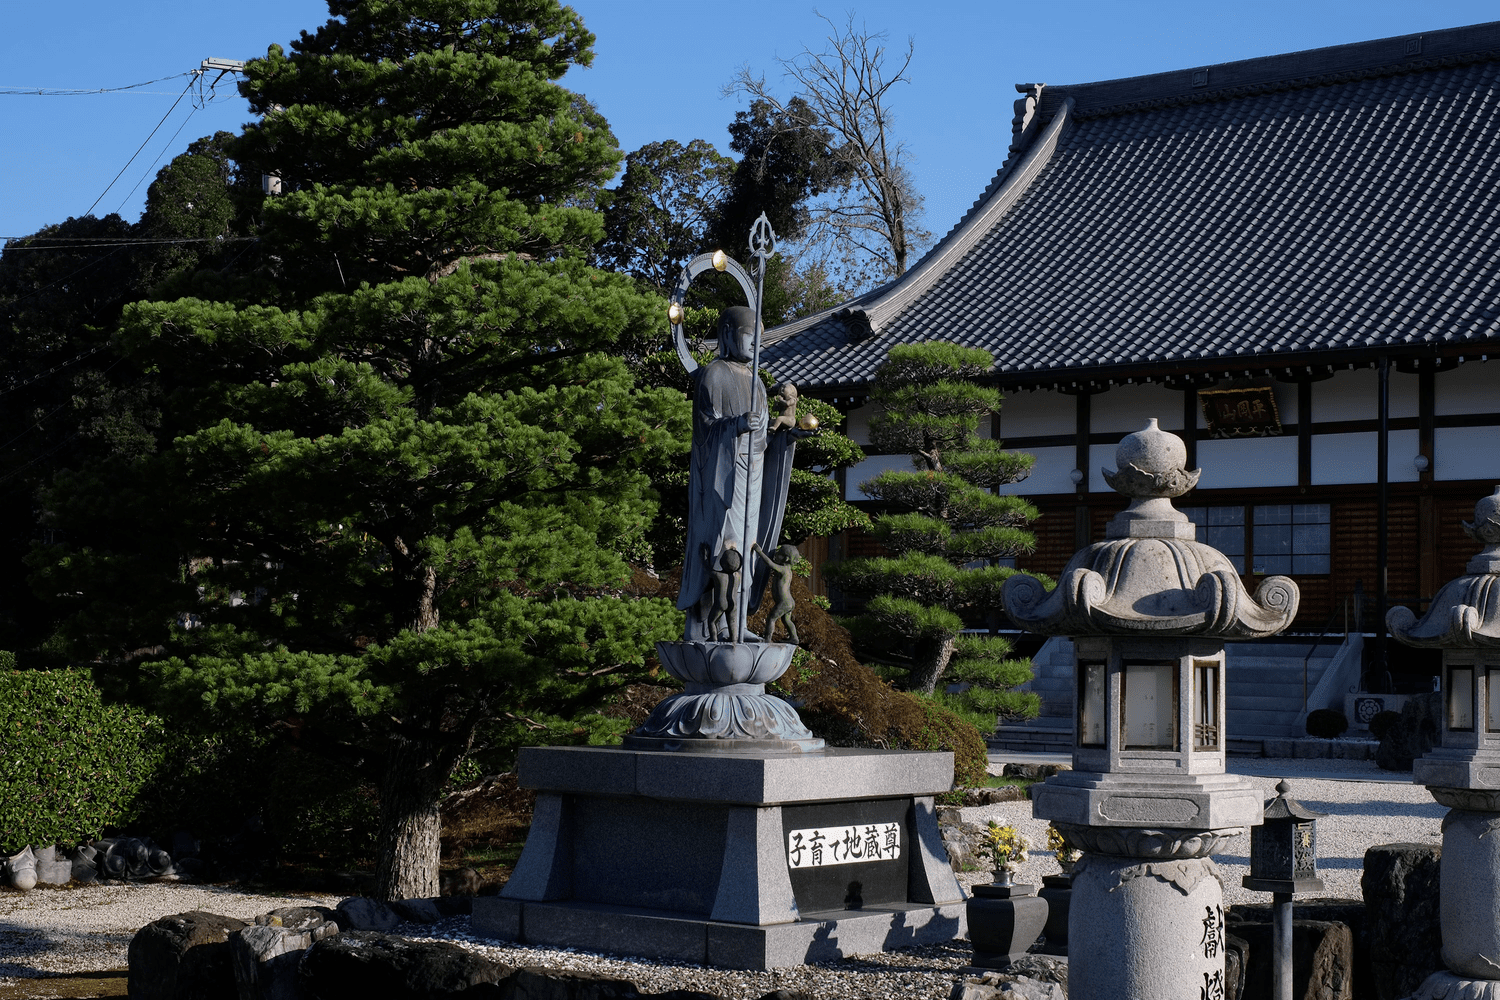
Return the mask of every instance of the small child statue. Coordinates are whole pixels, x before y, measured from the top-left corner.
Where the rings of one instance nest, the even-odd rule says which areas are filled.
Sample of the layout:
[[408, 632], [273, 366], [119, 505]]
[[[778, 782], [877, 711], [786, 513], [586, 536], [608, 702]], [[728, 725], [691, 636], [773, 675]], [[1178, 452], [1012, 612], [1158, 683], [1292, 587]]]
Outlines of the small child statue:
[[792, 617], [794, 602], [791, 591], [795, 565], [800, 560], [800, 553], [796, 546], [789, 544], [782, 545], [775, 550], [775, 557], [765, 552], [757, 542], [752, 542], [751, 549], [770, 566], [774, 575], [772, 582], [772, 591], [775, 603], [768, 613], [766, 642], [773, 642], [777, 622], [782, 621], [793, 645], [800, 642]]
[[737, 579], [743, 564], [742, 554], [731, 545], [725, 548], [720, 558], [718, 569], [713, 569], [711, 556], [705, 543], [702, 547], [702, 556], [709, 565], [709, 573], [713, 594], [712, 613], [708, 620], [709, 641], [717, 640], [718, 622], [722, 617], [731, 642], [737, 643], [739, 639], [738, 628], [739, 624], [734, 599], [737, 589]]
[[783, 382], [773, 386], [774, 400], [782, 404], [782, 413], [771, 420], [767, 428], [768, 435], [781, 430], [795, 430], [799, 427], [796, 412], [799, 401], [799, 391], [792, 382]]

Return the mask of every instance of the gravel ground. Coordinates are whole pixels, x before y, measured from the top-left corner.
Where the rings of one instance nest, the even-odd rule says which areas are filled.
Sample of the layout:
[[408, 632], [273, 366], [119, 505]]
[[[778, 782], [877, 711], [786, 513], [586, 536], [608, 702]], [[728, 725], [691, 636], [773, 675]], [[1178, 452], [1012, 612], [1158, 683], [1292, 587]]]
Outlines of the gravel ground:
[[[27, 894], [0, 888], [0, 986], [47, 974], [123, 967], [130, 938], [138, 928], [164, 915], [198, 909], [246, 919], [285, 905], [336, 905], [340, 897], [296, 894], [256, 894], [228, 887], [162, 883], [36, 889]], [[568, 950], [490, 946], [468, 939], [468, 918], [457, 918], [428, 926], [405, 925], [407, 935], [455, 941], [509, 965], [572, 969], [632, 981], [644, 993], [683, 988], [705, 990], [733, 1000], [753, 1000], [777, 988], [804, 990], [820, 998], [857, 997], [947, 1000], [958, 968], [966, 964], [970, 954], [965, 944], [917, 948], [796, 969], [750, 972], [631, 960]], [[1307, 806], [1330, 814], [1318, 824], [1318, 849], [1325, 896], [1359, 899], [1363, 855], [1368, 846], [1397, 842], [1439, 842], [1443, 809], [1423, 787], [1378, 770], [1371, 761], [1231, 759], [1230, 770], [1247, 776], [1268, 798], [1282, 776], [1291, 782], [1293, 796]], [[1225, 886], [1226, 902], [1266, 902], [1266, 895], [1244, 890], [1239, 881], [1248, 871], [1248, 835], [1232, 840], [1216, 858]], [[990, 818], [1016, 825], [1035, 845], [1044, 844], [1046, 823], [1032, 818], [1029, 800], [962, 810], [965, 820], [981, 823]], [[1052, 853], [1036, 849], [1020, 871], [1020, 881], [1039, 884], [1041, 876], [1058, 871]], [[963, 884], [989, 880], [988, 872], [961, 874]]]
[[245, 892], [237, 888], [161, 881], [152, 883], [117, 883], [70, 887], [39, 887], [24, 893], [6, 887], [0, 890], [0, 985], [13, 984], [17, 978], [125, 967], [130, 938], [143, 926], [163, 916], [198, 909], [246, 920], [275, 908], [293, 905], [336, 905], [342, 897], [306, 894]]

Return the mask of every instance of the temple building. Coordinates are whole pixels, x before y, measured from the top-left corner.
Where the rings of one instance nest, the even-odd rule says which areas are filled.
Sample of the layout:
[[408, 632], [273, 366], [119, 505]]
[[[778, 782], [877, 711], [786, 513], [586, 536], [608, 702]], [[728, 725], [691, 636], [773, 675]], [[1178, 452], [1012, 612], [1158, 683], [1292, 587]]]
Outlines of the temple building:
[[[1189, 468], [1203, 467], [1201, 485], [1178, 502], [1206, 542], [1226, 554], [1251, 588], [1260, 576], [1289, 575], [1303, 595], [1293, 630], [1311, 634], [1369, 633], [1358, 676], [1372, 692], [1423, 686], [1437, 667], [1384, 643], [1384, 607], [1402, 603], [1420, 614], [1442, 582], [1462, 573], [1473, 546], [1458, 529], [1465, 513], [1500, 480], [1500, 367], [1486, 363], [1500, 348], [1500, 22], [1097, 83], [1021, 86], [1003, 166], [963, 219], [904, 276], [833, 309], [769, 331], [761, 362], [778, 376], [848, 409], [850, 436], [865, 441], [868, 385], [892, 344], [949, 339], [994, 353], [993, 380], [1007, 397], [988, 433], [1037, 458], [1031, 478], [1010, 488], [1038, 505], [1037, 550], [1019, 561], [1024, 569], [1055, 575], [1074, 551], [1098, 539], [1121, 504], [1100, 476], [1122, 437], [1153, 417], [1186, 442]], [[845, 476], [846, 497], [863, 500], [857, 484], [906, 457], [873, 455]], [[833, 539], [829, 556], [864, 554], [872, 539]]]

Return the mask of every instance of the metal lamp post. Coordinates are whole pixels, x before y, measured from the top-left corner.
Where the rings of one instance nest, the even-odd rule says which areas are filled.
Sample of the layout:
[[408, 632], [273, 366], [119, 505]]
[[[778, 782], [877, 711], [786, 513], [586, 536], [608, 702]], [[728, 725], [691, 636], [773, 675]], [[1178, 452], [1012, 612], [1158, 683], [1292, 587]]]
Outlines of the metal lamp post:
[[1316, 871], [1316, 820], [1327, 814], [1308, 809], [1290, 797], [1291, 786], [1284, 779], [1275, 786], [1278, 795], [1266, 805], [1262, 825], [1251, 830], [1250, 875], [1242, 877], [1242, 884], [1253, 891], [1272, 892], [1274, 911], [1273, 944], [1276, 970], [1274, 1000], [1291, 1000], [1293, 993], [1293, 940], [1292, 929], [1293, 897], [1295, 893], [1321, 891], [1324, 886]]

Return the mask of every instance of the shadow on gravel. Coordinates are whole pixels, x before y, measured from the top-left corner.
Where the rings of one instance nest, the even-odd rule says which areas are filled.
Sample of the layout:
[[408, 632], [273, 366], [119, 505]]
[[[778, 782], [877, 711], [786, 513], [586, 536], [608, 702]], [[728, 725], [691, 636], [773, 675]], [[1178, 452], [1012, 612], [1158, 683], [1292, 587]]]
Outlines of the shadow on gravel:
[[1449, 808], [1434, 801], [1424, 803], [1397, 802], [1388, 800], [1369, 800], [1358, 802], [1334, 802], [1298, 797], [1298, 801], [1308, 808], [1335, 816], [1396, 816], [1441, 819], [1447, 812]]
[[45, 932], [0, 921], [0, 957], [0, 979], [11, 977], [32, 977], [45, 974], [25, 960], [30, 957], [43, 954], [56, 950], [57, 945]]

